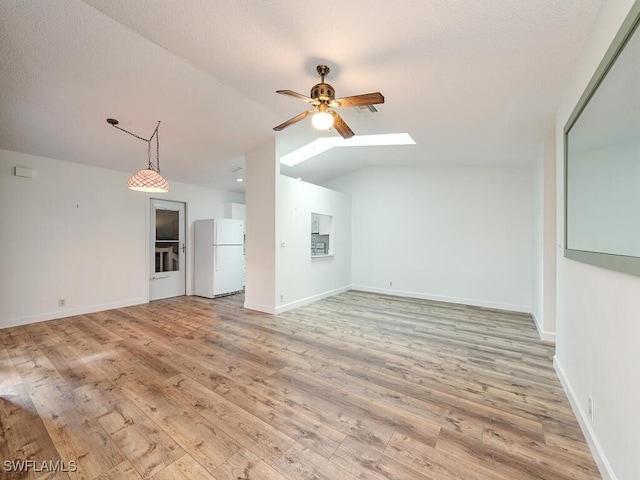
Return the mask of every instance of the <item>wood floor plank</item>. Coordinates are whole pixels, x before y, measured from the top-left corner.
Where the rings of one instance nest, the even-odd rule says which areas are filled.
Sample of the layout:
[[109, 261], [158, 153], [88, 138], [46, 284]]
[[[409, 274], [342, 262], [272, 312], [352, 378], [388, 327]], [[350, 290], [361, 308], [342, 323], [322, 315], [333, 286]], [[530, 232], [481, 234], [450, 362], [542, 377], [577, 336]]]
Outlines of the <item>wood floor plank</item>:
[[5, 346], [0, 341], [0, 377], [2, 381], [0, 384], [0, 394], [10, 393], [13, 386], [22, 384], [22, 379], [17, 370]]
[[196, 478], [207, 480], [426, 480], [597, 480], [599, 473], [553, 367], [554, 347], [541, 342], [530, 315], [447, 303], [350, 291], [275, 316], [243, 309], [243, 294], [220, 298], [178, 297], [139, 305], [0, 330], [0, 451], [5, 458], [78, 461], [79, 472], [29, 473], [24, 479], [177, 480]]
[[322, 398], [319, 387], [303, 379], [290, 376], [276, 377], [275, 375], [268, 377], [257, 377], [246, 381], [250, 388], [257, 390], [281, 403], [288, 405], [295, 410], [307, 415], [347, 435], [351, 435], [367, 443], [373, 448], [383, 450], [391, 436], [394, 428], [388, 424], [378, 422], [366, 416], [360, 415], [359, 406], [347, 406], [342, 402]]
[[52, 439], [62, 459], [68, 462], [74, 460], [77, 464], [77, 471], [69, 475], [73, 478], [93, 478], [121, 463], [125, 460], [118, 448], [94, 418], [82, 415], [69, 390], [65, 390], [66, 384], [54, 384], [42, 383], [29, 392], [36, 409], [43, 421], [49, 435]]
[[[82, 337], [86, 336], [82, 331], [77, 328], [76, 323], [77, 317], [70, 317], [65, 319], [58, 319], [47, 322], [47, 327], [49, 327], [53, 337], [59, 339], [60, 344], [75, 345], [78, 337]], [[37, 341], [37, 337], [30, 336], [33, 341]], [[93, 345], [97, 345], [95, 341], [93, 341]]]
[[[164, 350], [171, 362], [182, 370], [189, 377], [195, 380], [205, 387], [226, 398], [229, 391], [228, 385], [232, 383], [235, 390], [232, 395], [232, 403], [259, 419], [293, 438], [303, 436], [316, 445], [320, 445], [327, 449], [335, 450], [342, 436], [335, 440], [336, 432], [306, 416], [289, 412], [284, 412], [289, 418], [283, 420], [283, 416], [274, 407], [275, 403], [268, 397], [259, 394], [255, 391], [249, 391], [242, 381], [246, 378], [256, 378], [265, 373], [226, 356], [221, 357], [218, 353], [204, 353], [191, 350], [190, 354], [179, 352], [181, 345], [173, 342], [171, 346]], [[152, 342], [148, 347], [151, 352], [160, 352]], [[232, 379], [239, 379], [237, 383]]]
[[297, 442], [328, 458], [333, 454], [346, 435], [292, 408], [283, 401], [274, 401], [274, 397], [265, 395], [261, 392], [251, 389], [245, 385], [221, 374], [211, 375], [206, 378], [200, 378], [196, 380], [258, 418], [284, 433]]
[[438, 440], [437, 449], [451, 454], [462, 461], [467, 460], [480, 470], [496, 473], [497, 472], [505, 478], [512, 480], [538, 479], [551, 480], [568, 480], [576, 477], [570, 473], [566, 474], [566, 470], [560, 465], [549, 466], [538, 462], [533, 459], [504, 451], [485, 442], [481, 442], [452, 432], [444, 431]]
[[64, 381], [59, 373], [26, 332], [19, 334], [16, 333], [10, 336], [12, 344], [6, 345], [6, 350], [12, 362], [13, 366], [12, 371], [16, 371], [20, 376], [22, 383], [28, 384], [43, 381], [49, 382], [54, 381]]
[[245, 449], [242, 449], [221, 465], [213, 472], [216, 480], [289, 480], [284, 476], [258, 457]]
[[581, 457], [585, 464], [591, 464], [591, 453], [587, 445], [582, 438], [580, 439], [575, 439], [565, 435], [554, 433], [547, 428], [545, 423], [542, 424], [545, 431], [545, 440], [547, 445], [551, 447], [550, 451], [554, 453], [557, 452], [569, 452], [574, 455]]
[[[477, 419], [467, 418], [452, 411], [446, 414], [436, 411], [432, 411], [432, 404], [390, 388], [357, 378], [350, 374], [350, 370], [337, 368], [320, 358], [305, 358], [305, 362], [290, 362], [296, 365], [302, 365], [302, 369], [310, 369], [315, 375], [324, 380], [333, 387], [338, 387], [357, 394], [367, 399], [372, 400], [400, 412], [406, 412], [420, 417], [418, 424], [430, 423], [423, 435], [430, 431], [437, 439], [437, 432], [433, 429], [444, 428], [449, 428], [478, 438], [482, 438], [483, 422]], [[435, 444], [435, 439], [426, 442]]]
[[153, 476], [151, 480], [191, 480], [195, 479], [200, 480], [218, 480], [193, 458], [191, 455], [185, 454], [185, 455], [168, 466], [164, 469]]
[[137, 471], [130, 462], [124, 461], [111, 469], [103, 473], [94, 480], [142, 480], [142, 478]]
[[399, 392], [422, 401], [430, 405], [430, 412], [440, 414], [444, 418], [454, 412], [461, 418], [472, 423], [479, 422], [499, 425], [506, 430], [512, 430], [517, 433], [528, 435], [533, 439], [543, 441], [543, 429], [539, 422], [510, 412], [509, 409], [501, 409], [491, 405], [485, 405], [483, 399], [466, 399], [463, 392], [458, 393], [455, 389], [447, 388], [442, 391], [441, 384], [434, 384], [429, 378], [412, 376], [405, 378], [402, 374], [377, 370], [359, 369], [350, 370], [350, 375]]
[[365, 478], [368, 480], [386, 480], [390, 479], [415, 480], [440, 480], [435, 477], [431, 477], [424, 471], [418, 471], [382, 453], [372, 449], [358, 441], [352, 437], [347, 437], [335, 453], [331, 458], [332, 461], [350, 473], [358, 478]]
[[234, 454], [241, 448], [232, 438], [201, 416], [188, 405], [177, 400], [170, 394], [167, 387], [147, 379], [143, 379], [136, 381], [130, 381], [119, 386], [123, 393], [128, 397], [178, 444], [210, 473]]
[[310, 479], [317, 480], [354, 480], [367, 477], [358, 477], [353, 475], [335, 463], [318, 454], [296, 442], [273, 466], [287, 478], [293, 480], [306, 480]]
[[105, 317], [104, 315], [94, 314], [94, 316], [81, 315], [79, 316], [73, 317], [73, 324], [76, 328], [98, 344], [104, 344], [120, 342], [124, 339], [114, 331], [101, 324], [100, 319]]
[[433, 447], [424, 444], [406, 435], [403, 435], [396, 432], [385, 449], [384, 454], [397, 461], [412, 468], [412, 469], [426, 474], [437, 480], [486, 480], [486, 472], [480, 472], [471, 465], [456, 461], [456, 457], [448, 457], [440, 451]]
[[379, 402], [373, 397], [358, 394], [346, 387], [342, 388], [340, 382], [335, 380], [340, 374], [326, 378], [316, 372], [309, 372], [316, 375], [307, 375], [304, 370], [294, 369], [286, 367], [272, 377], [276, 378], [281, 376], [297, 382], [307, 381], [309, 385], [314, 384], [318, 387], [317, 395], [341, 407], [343, 411], [354, 412], [355, 416], [367, 418], [382, 425], [386, 425], [396, 431], [411, 435], [425, 443], [434, 446], [437, 440], [440, 428], [440, 421], [425, 414], [420, 415], [409, 411], [390, 406], [383, 402]]
[[120, 384], [135, 380], [142, 375], [132, 362], [130, 357], [128, 358], [120, 356], [117, 348], [118, 344], [104, 344], [102, 352], [96, 354], [95, 349], [82, 341], [77, 344], [75, 348], [80, 351], [84, 358], [91, 363], [91, 367], [100, 373], [105, 378], [113, 383]]
[[133, 342], [129, 343], [124, 342], [115, 344], [114, 348], [119, 362], [125, 361], [129, 363], [133, 368], [139, 372], [137, 375], [146, 376], [161, 381], [179, 374], [181, 371], [162, 359], [147, 352], [145, 348]]
[[42, 353], [46, 356], [53, 366], [64, 380], [70, 385], [70, 388], [75, 388], [90, 383], [99, 382], [105, 378], [98, 370], [94, 368], [90, 361], [85, 359], [78, 350], [65, 344], [60, 344], [53, 346], [49, 346], [42, 349]]
[[105, 380], [98, 383], [83, 386], [74, 390], [73, 394], [82, 412], [95, 418], [105, 431], [143, 478], [149, 478], [185, 454], [184, 450], [167, 434], [162, 430], [127, 397], [115, 386]]
[[45, 462], [57, 462], [62, 460], [41, 418], [36, 411], [31, 399], [22, 385], [12, 385], [10, 392], [6, 387], [0, 398], [0, 458], [3, 462], [0, 466], [0, 472], [8, 478], [19, 478], [27, 480], [36, 478], [41, 475], [37, 473], [32, 467], [22, 474], [18, 471], [6, 471], [5, 461], [17, 462], [24, 461], [34, 461], [38, 466]]
[[39, 348], [49, 347], [65, 343], [65, 339], [49, 324], [52, 322], [39, 322], [41, 323], [29, 324], [24, 327], [32, 341], [39, 346]]
[[539, 465], [558, 475], [558, 478], [564, 477], [574, 479], [592, 478], [599, 473], [591, 462], [584, 462], [585, 457], [579, 452], [554, 450], [552, 454], [545, 444], [532, 441], [526, 437], [515, 437], [504, 434], [497, 429], [488, 426], [483, 433], [483, 444], [508, 453], [520, 458], [527, 459], [531, 462]]
[[284, 453], [294, 442], [291, 438], [216, 393], [184, 375], [172, 379], [170, 385], [173, 395], [178, 398], [185, 404], [190, 406], [213, 425], [222, 430], [239, 444], [256, 454], [268, 464], [272, 463]]

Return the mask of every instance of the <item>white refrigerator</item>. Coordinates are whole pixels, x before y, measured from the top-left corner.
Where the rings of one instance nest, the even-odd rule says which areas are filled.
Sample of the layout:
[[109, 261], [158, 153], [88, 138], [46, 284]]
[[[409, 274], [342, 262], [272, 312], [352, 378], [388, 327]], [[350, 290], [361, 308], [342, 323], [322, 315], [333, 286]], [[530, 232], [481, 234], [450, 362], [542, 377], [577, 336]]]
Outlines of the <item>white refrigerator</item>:
[[215, 218], [217, 219], [199, 220], [194, 222], [195, 247], [194, 252], [194, 295], [210, 298], [241, 292], [244, 287], [244, 220]]

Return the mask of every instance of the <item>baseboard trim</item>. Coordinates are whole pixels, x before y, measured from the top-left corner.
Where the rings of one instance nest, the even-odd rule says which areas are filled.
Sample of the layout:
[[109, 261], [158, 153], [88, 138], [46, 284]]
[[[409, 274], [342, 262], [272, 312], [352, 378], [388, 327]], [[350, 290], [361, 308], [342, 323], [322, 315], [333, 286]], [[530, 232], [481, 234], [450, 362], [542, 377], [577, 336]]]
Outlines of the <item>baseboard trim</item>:
[[584, 411], [568, 378], [565, 371], [556, 355], [555, 354], [553, 361], [554, 368], [565, 392], [585, 438], [600, 472], [603, 480], [618, 480], [599, 442], [588, 417], [587, 413]]
[[538, 331], [540, 338], [543, 342], [555, 345], [556, 343], [556, 336], [555, 332], [550, 332], [543, 330], [539, 321], [537, 317], [534, 312], [531, 312], [532, 317], [535, 325]]
[[97, 305], [93, 305], [76, 308], [66, 308], [50, 312], [10, 319], [0, 320], [0, 329], [19, 326], [62, 318], [98, 312], [113, 309], [148, 303], [148, 298], [138, 298], [119, 302], [115, 302]]
[[342, 293], [349, 291], [351, 289], [350, 285], [332, 290], [324, 292], [293, 302], [281, 305], [276, 307], [276, 314], [291, 310], [306, 305], [310, 304], [316, 301]]
[[324, 292], [292, 302], [275, 306], [255, 304], [248, 302], [244, 302], [244, 308], [271, 314], [277, 314], [281, 313], [310, 304], [314, 302], [337, 294], [346, 292], [350, 290], [351, 286], [346, 286]]
[[394, 289], [381, 288], [359, 285], [353, 285], [351, 289], [360, 291], [405, 297], [437, 301], [448, 303], [460, 304], [515, 312], [531, 314], [531, 307], [519, 305], [490, 302], [474, 299], [428, 294], [420, 292], [405, 291]]
[[276, 312], [274, 307], [270, 306], [264, 305], [248, 302], [245, 301], [243, 305], [244, 308], [250, 310], [256, 311], [269, 314], [275, 314]]

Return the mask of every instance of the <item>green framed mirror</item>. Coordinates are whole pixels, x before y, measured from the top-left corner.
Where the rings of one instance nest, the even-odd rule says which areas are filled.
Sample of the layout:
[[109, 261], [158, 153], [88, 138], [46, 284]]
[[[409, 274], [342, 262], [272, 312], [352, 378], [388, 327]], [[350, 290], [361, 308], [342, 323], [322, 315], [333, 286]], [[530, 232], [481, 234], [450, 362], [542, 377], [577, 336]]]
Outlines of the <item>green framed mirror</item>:
[[587, 263], [640, 276], [640, 34], [638, 26], [640, 19], [640, 2], [636, 2], [630, 12], [571, 115], [564, 129], [565, 213], [565, 257]]

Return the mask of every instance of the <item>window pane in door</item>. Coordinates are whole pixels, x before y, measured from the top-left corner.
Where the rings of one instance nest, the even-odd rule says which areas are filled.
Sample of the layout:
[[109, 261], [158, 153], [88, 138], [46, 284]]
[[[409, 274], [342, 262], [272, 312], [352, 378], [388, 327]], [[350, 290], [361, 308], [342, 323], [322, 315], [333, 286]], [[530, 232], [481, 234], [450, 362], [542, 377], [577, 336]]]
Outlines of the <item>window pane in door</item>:
[[179, 242], [173, 242], [165, 241], [163, 242], [156, 242], [155, 247], [155, 271], [158, 272], [179, 271]]
[[156, 210], [156, 241], [167, 240], [179, 241], [179, 212], [172, 210]]
[[179, 260], [179, 212], [175, 210], [163, 210], [157, 209], [155, 217], [156, 232], [155, 253], [155, 272], [160, 272], [177, 271], [180, 269]]

